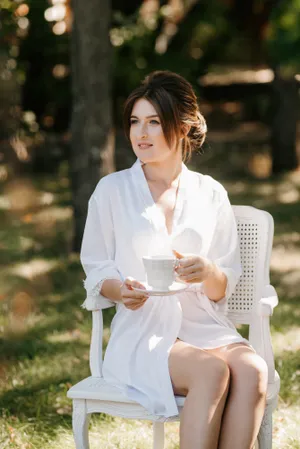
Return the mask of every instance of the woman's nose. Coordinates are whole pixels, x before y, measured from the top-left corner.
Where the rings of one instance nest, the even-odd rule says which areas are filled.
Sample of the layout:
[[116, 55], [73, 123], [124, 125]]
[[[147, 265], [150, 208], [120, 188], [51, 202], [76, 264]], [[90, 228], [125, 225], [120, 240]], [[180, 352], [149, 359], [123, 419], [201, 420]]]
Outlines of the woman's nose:
[[139, 129], [139, 136], [140, 138], [144, 138], [147, 137], [148, 133], [147, 126], [147, 124], [141, 124], [140, 128]]

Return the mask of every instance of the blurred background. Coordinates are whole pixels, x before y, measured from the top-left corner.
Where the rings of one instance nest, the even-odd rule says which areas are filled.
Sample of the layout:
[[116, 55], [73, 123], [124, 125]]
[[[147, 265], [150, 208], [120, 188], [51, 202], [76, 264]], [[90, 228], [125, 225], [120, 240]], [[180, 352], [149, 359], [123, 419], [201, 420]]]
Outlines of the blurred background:
[[[271, 281], [278, 291], [280, 302], [272, 318], [271, 328], [277, 367], [282, 379], [279, 405], [274, 417], [274, 448], [300, 448], [300, 328], [300, 169], [300, 117], [299, 98], [300, 76], [300, 0], [111, 0], [0, 0], [0, 329], [0, 448], [72, 448], [71, 403], [65, 396], [70, 386], [89, 374], [88, 359], [91, 316], [79, 307], [84, 299], [83, 272], [78, 258], [88, 199], [101, 176], [131, 166], [135, 157], [122, 131], [122, 104], [129, 93], [151, 70], [166, 69], [180, 73], [191, 82], [198, 96], [200, 108], [208, 123], [208, 136], [201, 153], [195, 154], [188, 165], [191, 169], [212, 175], [227, 187], [232, 204], [249, 205], [271, 212], [275, 222], [275, 232], [271, 266]], [[105, 448], [151, 448], [151, 427], [146, 423], [124, 421], [101, 416], [94, 416], [91, 423], [91, 448], [97, 448], [101, 441]], [[167, 448], [178, 448], [178, 424], [167, 424]], [[109, 339], [109, 326], [114, 310], [105, 311], [105, 339]], [[247, 328], [239, 331], [247, 335]]]

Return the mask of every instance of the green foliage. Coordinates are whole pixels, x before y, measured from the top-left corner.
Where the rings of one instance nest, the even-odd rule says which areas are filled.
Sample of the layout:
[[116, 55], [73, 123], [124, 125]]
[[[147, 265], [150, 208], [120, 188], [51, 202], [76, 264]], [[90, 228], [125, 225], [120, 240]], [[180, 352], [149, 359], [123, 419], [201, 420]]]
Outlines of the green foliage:
[[[112, 82], [113, 86], [114, 117], [117, 125], [121, 124], [122, 105], [129, 92], [152, 70], [167, 69], [175, 71], [186, 77], [193, 85], [197, 94], [201, 95], [198, 79], [202, 75], [225, 65], [249, 65], [252, 61], [254, 51], [249, 32], [251, 25], [247, 23], [247, 29], [237, 23], [238, 14], [234, 16], [234, 5], [238, 2], [225, 2], [218, 0], [207, 2], [196, 2], [188, 13], [174, 27], [175, 35], [171, 36], [165, 50], [160, 51], [158, 43], [164, 33], [165, 22], [170, 13], [166, 2], [162, 2], [157, 12], [142, 18], [141, 9], [146, 2], [131, 2], [129, 6], [117, 1], [118, 9], [113, 11], [110, 33], [113, 52]], [[52, 69], [59, 64], [70, 70], [70, 59], [69, 55], [70, 35], [66, 33], [58, 36], [53, 33], [51, 24], [45, 21], [44, 12], [51, 4], [38, 0], [23, 0], [29, 7], [28, 19], [30, 24], [26, 30], [20, 29], [15, 11], [20, 3], [12, 0], [1, 0], [2, 37], [1, 41], [2, 48], [6, 49], [9, 63], [6, 69], [16, 74], [19, 83], [22, 87], [22, 109], [35, 112], [37, 125], [44, 130], [58, 132], [67, 130], [70, 124], [71, 94], [70, 75], [56, 79]], [[288, 0], [273, 8], [270, 19], [264, 31], [266, 55], [266, 63], [288, 67], [294, 73], [299, 67], [300, 30], [298, 25], [300, 20], [300, 0]], [[265, 4], [265, 2], [251, 2], [255, 6]], [[127, 10], [133, 11], [136, 4], [136, 10], [128, 15]]]
[[17, 22], [16, 18], [14, 15], [17, 5], [16, 1], [10, 0], [0, 0], [0, 10], [1, 14], [0, 31], [0, 35], [1, 49], [8, 48], [10, 47], [12, 38], [13, 38], [16, 32]]
[[216, 0], [208, 3], [197, 2], [181, 21], [175, 26], [176, 30], [175, 36], [169, 38], [166, 48], [160, 51], [159, 40], [166, 37], [164, 27], [168, 12], [164, 5], [146, 21], [141, 17], [139, 8], [133, 15], [126, 16], [120, 11], [115, 11], [113, 15], [113, 23], [110, 33], [113, 46], [113, 81], [115, 108], [115, 118], [121, 124], [121, 105], [131, 90], [135, 88], [146, 75], [152, 71], [168, 69], [181, 74], [191, 81], [197, 93], [199, 93], [198, 77], [206, 71], [209, 63], [216, 56], [216, 52], [223, 53], [224, 47], [222, 39], [229, 31], [227, 22], [223, 15], [227, 8], [220, 2]]
[[299, 70], [300, 66], [299, 50], [300, 46], [300, 29], [299, 25], [300, 21], [300, 0], [288, 0], [290, 1], [280, 2], [278, 7], [272, 9], [273, 10], [267, 35], [267, 44], [271, 60], [274, 64], [282, 66], [289, 66], [292, 71]]

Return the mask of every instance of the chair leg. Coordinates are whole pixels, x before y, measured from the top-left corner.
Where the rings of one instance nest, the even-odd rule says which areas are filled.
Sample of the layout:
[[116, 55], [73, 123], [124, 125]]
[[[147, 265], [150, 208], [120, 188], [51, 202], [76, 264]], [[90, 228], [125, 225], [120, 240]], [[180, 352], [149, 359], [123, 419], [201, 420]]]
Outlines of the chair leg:
[[164, 449], [164, 423], [162, 422], [153, 422], [153, 449]]
[[89, 423], [90, 415], [87, 414], [86, 405], [86, 401], [83, 399], [73, 399], [73, 411], [72, 418], [73, 432], [75, 443], [76, 449], [89, 449], [88, 428]]
[[267, 406], [265, 412], [262, 422], [258, 436], [259, 449], [272, 449], [272, 411]]

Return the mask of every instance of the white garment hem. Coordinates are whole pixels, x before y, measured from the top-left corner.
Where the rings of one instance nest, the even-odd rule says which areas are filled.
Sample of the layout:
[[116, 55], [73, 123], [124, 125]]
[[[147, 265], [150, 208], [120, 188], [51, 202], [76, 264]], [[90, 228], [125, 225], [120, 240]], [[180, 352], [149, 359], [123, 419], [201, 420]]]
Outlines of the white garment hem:
[[222, 348], [226, 346], [230, 346], [236, 344], [243, 344], [253, 349], [254, 350], [253, 346], [250, 343], [247, 339], [237, 339], [236, 341], [226, 342], [222, 344], [218, 344], [217, 346], [203, 346], [195, 345], [184, 340], [179, 337], [177, 337], [179, 340], [185, 343], [203, 350], [210, 350], [215, 349]]

